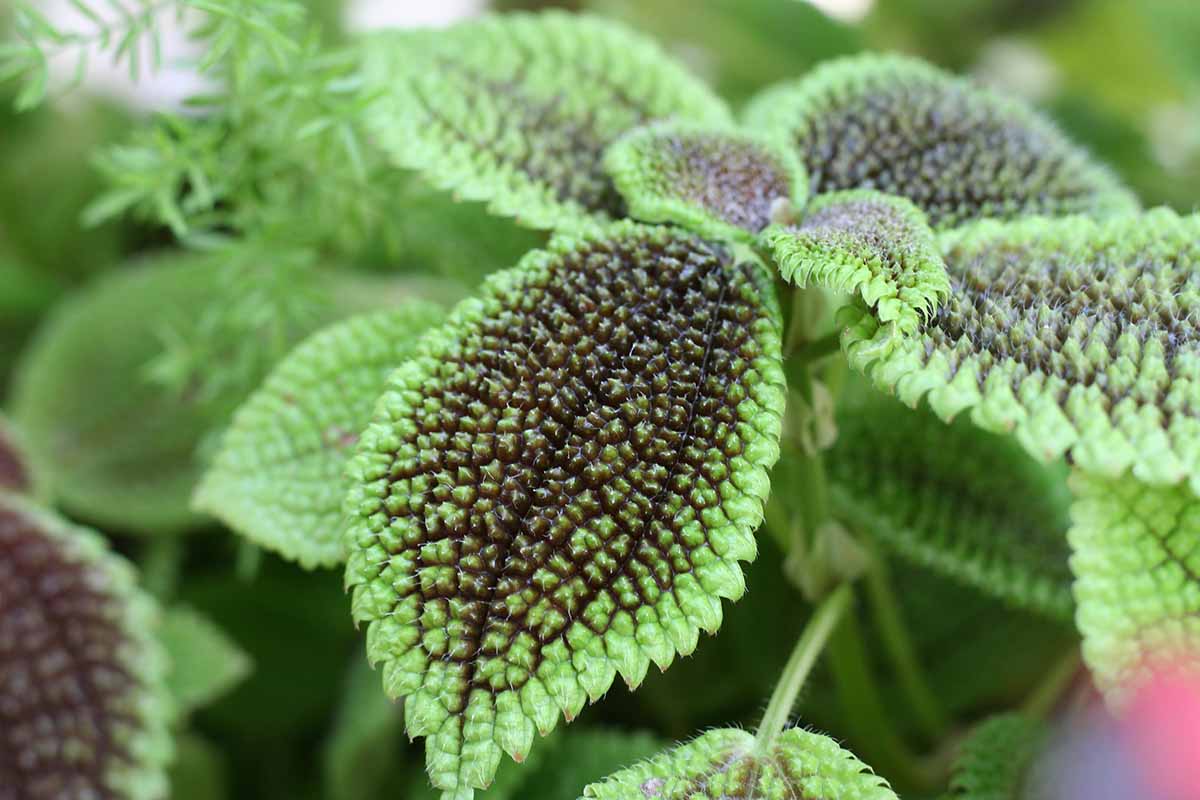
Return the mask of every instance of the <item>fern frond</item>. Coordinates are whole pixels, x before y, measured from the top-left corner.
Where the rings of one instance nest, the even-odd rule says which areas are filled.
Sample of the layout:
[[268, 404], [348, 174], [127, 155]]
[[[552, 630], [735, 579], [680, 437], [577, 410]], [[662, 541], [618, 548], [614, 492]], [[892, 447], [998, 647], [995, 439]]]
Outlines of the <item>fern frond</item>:
[[103, 797], [151, 800], [167, 794], [166, 768], [172, 749], [169, 728], [171, 706], [165, 683], [167, 660], [155, 635], [160, 612], [153, 600], [138, 587], [131, 564], [110, 551], [103, 537], [11, 495], [0, 492], [0, 667], [5, 699], [0, 705], [0, 752], [5, 753], [4, 791], [14, 797]]
[[951, 282], [951, 297], [916, 335], [899, 335], [859, 303], [843, 312], [843, 345], [852, 363], [870, 375], [876, 384], [914, 407], [924, 396], [943, 420], [969, 409], [973, 422], [990, 431], [1013, 434], [1034, 458], [1049, 462], [1067, 453], [1082, 470], [1115, 477], [1130, 469], [1139, 480], [1162, 486], [1188, 479], [1200, 489], [1200, 241], [1200, 217], [1159, 210], [1100, 222], [1084, 218], [1031, 219], [1010, 223], [984, 222], [943, 235], [940, 244]]
[[927, 215], [935, 229], [945, 229], [979, 218], [1011, 218], [1033, 214], [1053, 215], [1126, 213], [1138, 208], [1135, 199], [1110, 173], [1069, 141], [1054, 125], [1017, 100], [1003, 97], [920, 61], [896, 55], [859, 55], [825, 63], [801, 79], [769, 88], [751, 102], [744, 115], [748, 127], [785, 136], [795, 145], [807, 170], [814, 195], [858, 188], [874, 189], [908, 198]]
[[369, 129], [396, 164], [422, 171], [432, 182], [467, 199], [488, 201], [491, 209], [531, 227], [552, 228], [624, 216], [624, 204], [602, 167], [604, 149], [623, 133], [639, 125], [663, 118], [726, 125], [730, 119], [725, 105], [702, 84], [670, 60], [652, 41], [623, 27], [588, 16], [549, 12], [498, 16], [459, 25], [451, 29], [379, 36], [365, 44], [364, 91], [377, 98], [368, 111]]
[[1117, 705], [1157, 669], [1200, 669], [1200, 511], [1200, 501], [1189, 487], [1150, 487], [1128, 478], [1108, 479], [1078, 471], [1071, 475], [1070, 485], [1075, 498], [1071, 510], [1072, 524], [1068, 536], [1073, 553], [1070, 563], [1076, 577], [1077, 625], [1083, 637], [1083, 654], [1097, 684], [1110, 702]]
[[274, 369], [261, 388], [238, 409], [215, 457], [193, 497], [193, 508], [217, 516], [234, 531], [306, 567], [335, 565], [344, 559], [341, 540], [342, 504], [347, 489], [343, 476], [346, 458], [369, 421], [376, 400], [383, 392], [388, 375], [411, 355], [417, 337], [445, 316], [439, 305], [413, 300], [395, 309], [350, 319], [323, 330], [306, 340]]
[[347, 585], [352, 588], [354, 619], [368, 623], [368, 656], [382, 663], [386, 691], [405, 700], [408, 734], [424, 737], [431, 781], [449, 797], [467, 798], [490, 783], [503, 753], [523, 759], [535, 739], [604, 694], [618, 672], [631, 687], [640, 684], [651, 662], [664, 668], [722, 622], [721, 599], [738, 599], [745, 588], [740, 562], [753, 558], [771, 464], [778, 458], [783, 402], [780, 316], [765, 269], [682, 231], [622, 223], [579, 237], [564, 236], [488, 280], [480, 297], [461, 302], [445, 325], [423, 336], [415, 356], [392, 375], [350, 466]]
[[951, 792], [945, 800], [1023, 800], [1027, 795], [1025, 788], [1029, 771], [1047, 735], [1046, 725], [1016, 713], [996, 715], [978, 725], [964, 742], [950, 781]]
[[667, 122], [635, 129], [618, 140], [605, 154], [605, 168], [628, 205], [630, 216], [646, 222], [672, 222], [711, 238], [749, 241], [775, 218], [789, 215], [806, 204], [808, 184], [802, 167], [786, 143], [738, 130]]
[[794, 727], [784, 731], [768, 752], [761, 752], [753, 735], [740, 729], [725, 728], [708, 731], [697, 738], [586, 787], [580, 800], [626, 800], [637, 797], [659, 800], [690, 800], [701, 796], [729, 800], [847, 800], [897, 800], [886, 781], [828, 737]]
[[796, 225], [776, 225], [764, 231], [758, 240], [771, 252], [783, 278], [802, 287], [812, 284], [843, 293], [858, 294], [883, 324], [893, 324], [900, 333], [914, 334], [949, 295], [949, 281], [935, 238], [922, 212], [908, 200], [871, 190], [853, 190], [817, 196], [805, 211], [802, 221]]
[[1011, 439], [982, 431], [962, 419], [949, 427], [927, 410], [911, 410], [896, 401], [874, 394], [843, 406], [838, 417], [839, 438], [827, 455], [832, 505], [836, 516], [896, 555], [1014, 605], [1069, 622], [1073, 612], [1066, 536], [1068, 504], [1064, 476], [1034, 461]]

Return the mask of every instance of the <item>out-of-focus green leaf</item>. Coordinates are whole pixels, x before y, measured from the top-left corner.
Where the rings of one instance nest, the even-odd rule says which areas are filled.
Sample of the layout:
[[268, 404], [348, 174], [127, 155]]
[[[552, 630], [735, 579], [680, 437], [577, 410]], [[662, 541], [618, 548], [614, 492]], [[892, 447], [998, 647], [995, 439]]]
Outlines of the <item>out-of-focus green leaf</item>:
[[177, 737], [175, 758], [169, 771], [170, 788], [170, 800], [225, 800], [229, 797], [226, 761], [222, 753], [209, 741], [194, 733], [185, 733]]
[[1047, 734], [1046, 725], [1016, 713], [993, 716], [977, 726], [962, 745], [950, 782], [951, 791], [945, 800], [1021, 800], [1027, 796], [1024, 790], [1027, 773]]
[[402, 704], [390, 700], [378, 691], [378, 677], [364, 659], [356, 656], [344, 682], [345, 689], [330, 735], [323, 748], [324, 785], [329, 800], [367, 800], [384, 797], [383, 790], [401, 755], [403, 736]]
[[253, 663], [243, 650], [209, 619], [188, 607], [176, 607], [168, 610], [161, 625], [159, 635], [170, 661], [167, 684], [175, 700], [175, 708], [179, 714], [185, 715], [212, 702], [232, 689], [249, 675], [253, 668]]

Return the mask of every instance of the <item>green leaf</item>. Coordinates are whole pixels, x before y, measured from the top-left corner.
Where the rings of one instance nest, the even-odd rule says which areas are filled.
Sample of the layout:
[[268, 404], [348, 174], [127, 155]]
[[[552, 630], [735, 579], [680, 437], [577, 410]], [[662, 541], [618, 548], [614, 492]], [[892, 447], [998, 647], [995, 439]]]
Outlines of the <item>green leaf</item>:
[[1026, 778], [1047, 734], [1045, 725], [1016, 713], [996, 715], [978, 725], [964, 742], [950, 781], [951, 791], [946, 800], [1020, 800], [1026, 796], [1025, 788]]
[[695, 739], [587, 787], [581, 797], [602, 800], [698, 800], [703, 797], [724, 800], [790, 800], [801, 797], [811, 800], [896, 800], [886, 782], [830, 738], [794, 727], [783, 732], [768, 753], [759, 752], [754, 735], [740, 729], [724, 728], [710, 731]]
[[3, 414], [0, 414], [0, 492], [10, 491], [22, 494], [34, 494], [38, 482], [36, 474], [20, 434]]
[[449, 797], [467, 798], [490, 782], [503, 752], [523, 760], [539, 730], [543, 735], [605, 693], [617, 672], [636, 687], [652, 661], [661, 668], [695, 648], [699, 631], [715, 631], [721, 622], [721, 598], [737, 599], [745, 589], [739, 561], [752, 559], [768, 483], [767, 470], [778, 456], [784, 388], [780, 357], [781, 321], [764, 268], [678, 230], [620, 223], [578, 238], [564, 236], [488, 281], [480, 297], [460, 303], [446, 324], [423, 337], [416, 356], [394, 373], [351, 465], [347, 572], [356, 621], [368, 623], [368, 655], [383, 666], [385, 689], [405, 698], [408, 734], [424, 737], [431, 781]]
[[306, 567], [333, 565], [342, 562], [342, 504], [347, 488], [343, 476], [346, 461], [360, 431], [369, 423], [375, 402], [383, 392], [388, 374], [411, 354], [416, 337], [444, 318], [444, 311], [434, 304], [414, 299], [393, 310], [351, 318], [311, 336], [278, 365], [259, 390], [237, 410], [212, 465], [197, 489], [192, 506], [219, 518], [239, 534]]
[[1133, 689], [1156, 669], [1200, 666], [1200, 554], [1195, 533], [1200, 529], [1200, 501], [1187, 486], [1151, 488], [1131, 479], [1108, 479], [1075, 471], [1069, 481], [1075, 500], [1071, 509], [1072, 524], [1068, 536], [1073, 553], [1070, 563], [1076, 577], [1075, 594], [1078, 605], [1077, 624], [1083, 638], [1083, 654], [1096, 682], [1109, 701], [1119, 704], [1128, 690]]
[[982, 217], [1011, 218], [1027, 215], [1107, 214], [1133, 211], [1137, 206], [1133, 196], [1053, 125], [1021, 102], [983, 89], [918, 60], [895, 55], [863, 55], [826, 62], [805, 77], [767, 89], [751, 102], [744, 115], [748, 127], [787, 136], [796, 146], [807, 169], [813, 194], [867, 187], [908, 198], [926, 213], [935, 229], [946, 229]]
[[529, 227], [556, 228], [586, 220], [623, 216], [623, 203], [601, 166], [604, 149], [625, 131], [653, 120], [669, 118], [716, 124], [729, 123], [728, 109], [701, 83], [669, 60], [652, 41], [623, 27], [588, 16], [551, 12], [488, 17], [445, 30], [385, 35], [369, 40], [365, 46], [364, 90], [379, 94], [368, 110], [368, 125], [394, 163], [422, 171], [431, 181], [468, 199], [489, 201], [493, 213], [514, 217]]
[[5, 753], [3, 785], [20, 797], [108, 797], [135, 800], [162, 797], [167, 791], [166, 768], [172, 749], [168, 731], [169, 698], [163, 685], [167, 661], [154, 635], [159, 613], [152, 599], [138, 588], [133, 568], [91, 530], [81, 528], [13, 496], [0, 494], [0, 699], [0, 752]]
[[807, 177], [788, 143], [729, 128], [667, 122], [635, 129], [618, 140], [605, 155], [605, 167], [627, 204], [631, 216], [644, 221], [677, 223], [705, 236], [749, 241], [774, 219], [790, 215], [793, 208], [803, 208], [807, 198]]
[[334, 800], [364, 800], [381, 796], [388, 774], [402, 748], [403, 719], [401, 706], [381, 695], [378, 690], [378, 678], [368, 664], [356, 658], [346, 681], [346, 686], [331, 735], [324, 747], [323, 758], [325, 781], [325, 796]]
[[962, 419], [948, 426], [927, 410], [912, 410], [892, 400], [877, 395], [842, 406], [838, 417], [839, 439], [827, 455], [831, 501], [836, 517], [901, 557], [1020, 607], [1069, 621], [1073, 613], [1066, 533], [1068, 499], [1063, 475], [1031, 459], [1012, 438], [986, 433]]
[[1012, 434], [1037, 459], [1050, 462], [1066, 453], [1083, 470], [1116, 477], [1131, 468], [1137, 479], [1161, 486], [1187, 479], [1200, 488], [1200, 349], [1195, 327], [1200, 317], [1200, 216], [1181, 217], [1166, 209], [1100, 222], [1080, 217], [1052, 220], [1036, 218], [1012, 223], [985, 222], [943, 235], [940, 241], [951, 284], [950, 298], [919, 333], [905, 336], [883, 325], [861, 303], [843, 311], [843, 346], [853, 364], [869, 374], [877, 385], [913, 406], [926, 396], [932, 409], [946, 421], [970, 408], [972, 421], [989, 431]]
[[223, 754], [207, 740], [193, 733], [185, 733], [177, 737], [175, 757], [170, 769], [171, 800], [225, 800], [230, 796], [227, 787], [227, 767]]
[[159, 634], [170, 663], [167, 682], [179, 714], [184, 715], [203, 707], [225, 694], [247, 677], [253, 668], [253, 663], [244, 651], [210, 620], [201, 614], [187, 607], [177, 607], [167, 610]]
[[813, 283], [843, 293], [858, 293], [882, 323], [892, 323], [903, 333], [914, 333], [949, 295], [949, 282], [937, 243], [923, 213], [908, 200], [871, 190], [852, 190], [815, 197], [799, 225], [773, 226], [762, 233], [759, 241], [771, 252], [784, 278], [802, 287]]

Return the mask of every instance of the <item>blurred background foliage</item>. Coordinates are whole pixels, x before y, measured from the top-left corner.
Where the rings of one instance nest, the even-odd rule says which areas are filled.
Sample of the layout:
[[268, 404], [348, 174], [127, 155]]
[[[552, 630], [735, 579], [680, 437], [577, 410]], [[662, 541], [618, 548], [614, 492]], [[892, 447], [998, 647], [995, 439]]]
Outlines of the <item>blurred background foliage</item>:
[[[193, 276], [170, 290], [183, 308], [172, 328], [156, 298], [139, 306], [139, 275], [149, 261], [176, 261], [158, 277], [184, 270], [165, 226], [126, 217], [85, 227], [82, 213], [106, 185], [93, 157], [98, 146], [123, 141], [148, 113], [116, 97], [77, 92], [28, 113], [14, 112], [12, 93], [0, 97], [0, 390], [8, 410], [27, 402], [40, 408], [21, 415], [47, 427], [65, 419], [79, 427], [47, 433], [75, 472], [60, 501], [83, 520], [101, 525], [122, 551], [141, 564], [152, 591], [216, 623], [249, 676], [183, 723], [174, 795], [187, 800], [423, 797], [420, 747], [405, 742], [400, 710], [386, 702], [365, 665], [336, 572], [309, 573], [240, 545], [227, 533], [190, 518], [183, 507], [196, 453], [269, 366], [248, 342], [270, 339], [276, 353], [323, 321], [407, 291], [452, 300], [490, 271], [510, 263], [543, 238], [397, 175], [387, 177], [387, 210], [360, 236], [318, 236], [303, 255], [319, 264], [359, 269], [335, 302], [291, 307], [283, 322], [260, 323], [254, 307], [206, 319]], [[615, 18], [648, 32], [737, 105], [770, 82], [800, 75], [818, 61], [862, 50], [903, 50], [1030, 100], [1116, 170], [1148, 204], [1193, 211], [1200, 200], [1200, 3], [1194, 0], [827, 0], [818, 7], [799, 0], [495, 0], [504, 10], [559, 5]], [[563, 800], [564, 784], [578, 786], [671, 740], [717, 724], [754, 725], [804, 618], [803, 602], [783, 577], [771, 538], [764, 536], [745, 599], [729, 609], [723, 630], [663, 676], [652, 675], [636, 694], [620, 686], [539, 752], [555, 768], [506, 769], [488, 797]], [[1012, 611], [931, 575], [895, 565], [901, 615], [914, 624], [920, 659], [959, 725], [1019, 699], [1072, 642], [1072, 631]], [[808, 723], [828, 728], [886, 774], [887, 751], [845, 721], [848, 709], [827, 676], [818, 676], [799, 709]], [[231, 362], [227, 383], [191, 385], [186, 363], [170, 358], [172, 340], [222, 324], [230, 347], [191, 352], [189, 357]], [[127, 507], [137, 501], [104, 488], [125, 457], [148, 483], [128, 488], [162, 502], [145, 509], [145, 525], [113, 522], [99, 493]], [[328, 41], [342, 40], [343, 9], [333, 0], [309, 1]], [[23, 352], [60, 351], [61, 375], [18, 362]], [[34, 373], [38, 399], [12, 396], [17, 370]], [[135, 438], [148, 405], [161, 429], [144, 448]], [[280, 252], [271, 238], [249, 251], [260, 269]], [[883, 706], [905, 710], [881, 663]], [[112, 363], [106, 336], [138, 340]], [[146, 536], [146, 529], [191, 529], [189, 537]], [[878, 648], [869, 613], [865, 614], [866, 647]], [[339, 209], [338, 199], [319, 193], [307, 201]], [[105, 337], [81, 335], [78, 325], [100, 325]], [[78, 452], [93, 442], [105, 459]], [[319, 269], [299, 283], [328, 279]], [[920, 742], [919, 729], [899, 733]], [[320, 187], [320, 173], [305, 178]]]

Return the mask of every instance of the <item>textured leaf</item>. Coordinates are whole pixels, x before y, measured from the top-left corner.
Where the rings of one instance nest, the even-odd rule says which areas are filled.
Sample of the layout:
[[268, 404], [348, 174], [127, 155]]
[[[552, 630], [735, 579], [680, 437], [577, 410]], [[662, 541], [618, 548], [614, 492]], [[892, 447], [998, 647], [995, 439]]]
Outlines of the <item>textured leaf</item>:
[[898, 555], [1017, 606], [1069, 621], [1073, 613], [1066, 532], [1068, 525], [1065, 477], [1028, 457], [1013, 439], [984, 432], [961, 419], [949, 427], [927, 410], [912, 410], [892, 400], [876, 396], [843, 407], [838, 417], [839, 439], [827, 455], [832, 503], [837, 517]]
[[751, 103], [744, 115], [749, 128], [787, 135], [799, 150], [814, 194], [865, 187], [907, 197], [924, 211], [935, 228], [942, 229], [983, 217], [1010, 218], [1026, 215], [1104, 214], [1133, 211], [1137, 202], [1110, 174], [1064, 137], [1054, 125], [1017, 100], [1000, 96], [917, 60], [894, 55], [862, 55], [824, 63], [804, 78], [767, 89]]
[[893, 800], [897, 798], [885, 781], [828, 737], [793, 727], [783, 732], [768, 753], [759, 753], [754, 735], [742, 730], [727, 728], [710, 731], [693, 740], [587, 787], [582, 797], [598, 800], [794, 800]]
[[1011, 713], [992, 717], [975, 728], [963, 743], [961, 752], [955, 764], [947, 800], [1022, 800], [1027, 794], [1024, 790], [1028, 773], [1046, 735], [1045, 725], [1018, 714]]
[[852, 363], [870, 374], [877, 385], [914, 406], [926, 395], [933, 410], [945, 420], [968, 408], [975, 423], [994, 432], [1011, 432], [1033, 457], [1049, 461], [1069, 452], [1074, 463], [1085, 470], [1115, 477], [1131, 467], [1135, 476], [1151, 484], [1171, 484], [1189, 477], [1200, 488], [1200, 313], [1200, 218], [1162, 210], [1101, 222], [1080, 218], [978, 224], [941, 236], [942, 252], [950, 275], [951, 296], [925, 328], [914, 336], [896, 335], [859, 304], [843, 313], [843, 345]]
[[[334, 726], [323, 752], [325, 796], [333, 800], [366, 800], [384, 796], [383, 788], [402, 748], [403, 719], [401, 706], [384, 697], [378, 690], [378, 678], [367, 663], [356, 658], [348, 677]], [[415, 800], [409, 792], [401, 795], [409, 800]]]
[[803, 207], [807, 199], [807, 178], [794, 152], [786, 142], [727, 128], [671, 123], [660, 123], [632, 130], [608, 149], [604, 165], [627, 204], [631, 216], [648, 222], [674, 222], [708, 237], [750, 240], [776, 217]]
[[168, 698], [163, 684], [166, 660], [153, 634], [158, 612], [152, 600], [137, 587], [131, 565], [109, 551], [100, 536], [9, 496], [0, 495], [0, 786], [13, 797], [101, 797], [127, 800], [157, 798], [166, 794], [166, 766], [172, 750], [167, 732]]
[[347, 575], [356, 620], [368, 622], [368, 655], [384, 664], [384, 685], [392, 696], [405, 696], [408, 733], [424, 737], [432, 784], [460, 798], [488, 785], [504, 750], [519, 760], [529, 751], [536, 730], [544, 733], [605, 693], [617, 672], [637, 686], [652, 661], [665, 669], [676, 654], [692, 652], [700, 630], [715, 631], [721, 620], [721, 598], [737, 598], [744, 588], [739, 561], [753, 558], [770, 465], [777, 459], [783, 400], [779, 314], [763, 267], [677, 230], [622, 223], [581, 238], [562, 237], [487, 282], [481, 298], [462, 302], [445, 325], [423, 337], [416, 356], [394, 373], [351, 465]]
[[164, 617], [159, 636], [166, 651], [170, 665], [167, 677], [167, 685], [174, 699], [174, 704], [179, 714], [185, 714], [209, 704], [240, 683], [252, 670], [253, 664], [244, 651], [210, 620], [190, 608], [178, 607], [168, 610]]
[[1200, 667], [1200, 501], [1188, 487], [1153, 488], [1128, 479], [1109, 480], [1075, 471], [1070, 482], [1075, 498], [1069, 539], [1072, 550], [1071, 567], [1076, 576], [1077, 624], [1083, 636], [1083, 654], [1097, 684], [1111, 702], [1120, 703], [1127, 691], [1149, 676], [1149, 671], [1167, 667]]
[[604, 149], [625, 131], [653, 120], [668, 118], [715, 124], [729, 123], [728, 109], [705, 86], [669, 60], [653, 42], [620, 26], [587, 16], [550, 12], [489, 17], [443, 30], [380, 36], [366, 44], [365, 85], [380, 94], [369, 109], [369, 125], [385, 151], [397, 164], [422, 171], [431, 181], [468, 199], [488, 200], [493, 211], [532, 227], [557, 228], [587, 219], [623, 216], [623, 203], [601, 166]]
[[[658, 737], [649, 733], [600, 728], [572, 729], [550, 735], [527, 763], [504, 762], [499, 768], [495, 781], [484, 796], [489, 800], [559, 800], [577, 798], [586, 785], [659, 752], [667, 744]], [[438, 793], [429, 787], [426, 780], [403, 797], [407, 800], [432, 800]]]
[[239, 534], [306, 567], [342, 562], [342, 504], [347, 488], [343, 476], [346, 461], [359, 433], [371, 421], [371, 413], [391, 371], [408, 357], [418, 336], [445, 316], [437, 304], [412, 300], [393, 310], [351, 318], [311, 336], [278, 365], [259, 390], [237, 410], [218, 453], [195, 494], [193, 505], [218, 517]]
[[857, 293], [883, 323], [893, 323], [904, 333], [914, 333], [949, 294], [949, 280], [935, 238], [922, 212], [906, 199], [870, 190], [850, 190], [816, 197], [798, 225], [774, 226], [763, 232], [760, 240], [771, 252], [784, 278], [802, 287], [812, 283], [845, 293]]

